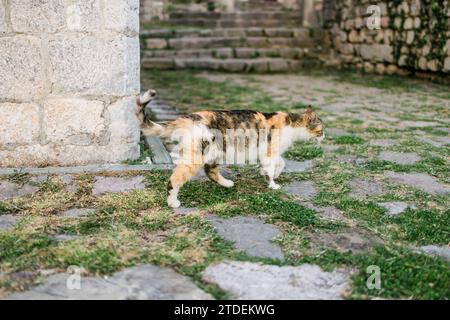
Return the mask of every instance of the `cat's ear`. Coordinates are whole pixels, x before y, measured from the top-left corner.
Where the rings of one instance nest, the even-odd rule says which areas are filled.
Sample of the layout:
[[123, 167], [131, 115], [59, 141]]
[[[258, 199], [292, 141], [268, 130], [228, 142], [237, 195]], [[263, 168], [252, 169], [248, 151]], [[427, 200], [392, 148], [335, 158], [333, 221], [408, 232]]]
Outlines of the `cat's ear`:
[[306, 123], [311, 123], [316, 121], [317, 117], [316, 113], [315, 112], [311, 106], [307, 106], [309, 107], [304, 111], [303, 115], [303, 119], [304, 119]]

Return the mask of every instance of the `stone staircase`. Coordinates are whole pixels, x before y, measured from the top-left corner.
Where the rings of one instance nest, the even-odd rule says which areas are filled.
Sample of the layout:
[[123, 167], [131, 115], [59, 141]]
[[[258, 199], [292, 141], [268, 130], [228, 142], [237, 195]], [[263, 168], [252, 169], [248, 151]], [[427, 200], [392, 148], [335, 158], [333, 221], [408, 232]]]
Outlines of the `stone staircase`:
[[[232, 12], [184, 12], [178, 11], [170, 13], [166, 28], [143, 30], [141, 36], [143, 54], [142, 59], [142, 69], [190, 69], [211, 70], [235, 72], [279, 72], [290, 71], [317, 65], [319, 61], [318, 57], [325, 51], [321, 45], [325, 33], [319, 29], [310, 29], [301, 27], [302, 20], [300, 11], [284, 9], [279, 3], [271, 1], [256, 0], [241, 3], [240, 11]], [[261, 5], [260, 9], [256, 12], [257, 5]]]
[[277, 1], [257, 0], [250, 0], [248, 1], [237, 1], [236, 4], [237, 9], [243, 11], [256, 11], [260, 10], [267, 11], [279, 11], [280, 9], [280, 5]]
[[322, 31], [318, 30], [311, 31], [305, 28], [261, 28], [256, 27], [247, 29], [239, 28], [193, 29], [176, 30], [172, 29], [161, 29], [144, 31], [141, 35], [144, 49], [142, 64], [143, 69], [181, 69], [185, 68], [215, 70], [238, 72], [274, 72], [294, 70], [303, 67], [316, 65], [318, 61], [317, 57], [323, 52], [323, 48], [318, 44], [323, 36]]
[[269, 10], [267, 11], [251, 11], [229, 12], [174, 12], [169, 14], [169, 20], [171, 24], [176, 25], [212, 28], [237, 28], [262, 27], [300, 26], [302, 19], [300, 12], [296, 11]]

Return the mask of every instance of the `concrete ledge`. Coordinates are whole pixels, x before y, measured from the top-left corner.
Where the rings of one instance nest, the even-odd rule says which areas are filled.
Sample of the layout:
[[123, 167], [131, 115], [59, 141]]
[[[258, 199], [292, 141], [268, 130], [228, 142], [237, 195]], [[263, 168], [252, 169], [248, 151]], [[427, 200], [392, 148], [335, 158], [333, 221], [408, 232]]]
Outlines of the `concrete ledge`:
[[91, 165], [71, 167], [54, 167], [34, 168], [30, 167], [14, 168], [0, 168], [0, 175], [6, 175], [13, 174], [18, 172], [22, 173], [37, 174], [66, 174], [89, 173], [96, 173], [108, 171], [108, 172], [133, 171], [141, 171], [164, 170], [171, 170], [174, 166], [171, 164], [159, 164], [137, 165], [115, 164], [100, 164], [96, 165]]

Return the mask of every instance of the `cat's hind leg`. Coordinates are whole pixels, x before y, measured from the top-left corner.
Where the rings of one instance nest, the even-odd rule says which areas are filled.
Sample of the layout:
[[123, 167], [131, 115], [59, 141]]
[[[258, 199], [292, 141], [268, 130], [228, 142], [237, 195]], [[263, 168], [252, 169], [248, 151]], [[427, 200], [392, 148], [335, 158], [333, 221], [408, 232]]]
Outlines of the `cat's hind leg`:
[[205, 164], [204, 169], [207, 176], [213, 181], [224, 187], [230, 188], [234, 186], [234, 182], [225, 178], [220, 174], [219, 165], [215, 164]]
[[181, 204], [178, 198], [178, 194], [181, 187], [184, 184], [192, 177], [196, 174], [201, 167], [201, 165], [195, 164], [180, 164], [175, 167], [169, 180], [168, 187], [168, 195], [167, 202], [170, 207], [174, 208], [178, 208]]

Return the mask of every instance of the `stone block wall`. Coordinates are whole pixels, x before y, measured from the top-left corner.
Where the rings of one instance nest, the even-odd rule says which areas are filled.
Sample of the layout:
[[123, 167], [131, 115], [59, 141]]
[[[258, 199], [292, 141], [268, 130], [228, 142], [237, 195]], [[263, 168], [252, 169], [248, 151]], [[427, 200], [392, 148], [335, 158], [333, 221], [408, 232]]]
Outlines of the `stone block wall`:
[[134, 113], [135, 99], [140, 90], [139, 69], [139, 0], [0, 0], [0, 167], [58, 165], [76, 165], [90, 163], [114, 162], [139, 157], [139, 127]]
[[[332, 43], [333, 58], [328, 62], [333, 65], [351, 65], [369, 72], [384, 73], [409, 73], [438, 74], [445, 75], [450, 73], [450, 1], [444, 0], [397, 0], [393, 1], [341, 0], [325, 0], [324, 7], [325, 26], [329, 29], [330, 39]], [[372, 5], [376, 5], [380, 10], [379, 29], [371, 29], [367, 26], [374, 24], [374, 10], [368, 13], [367, 8]]]

